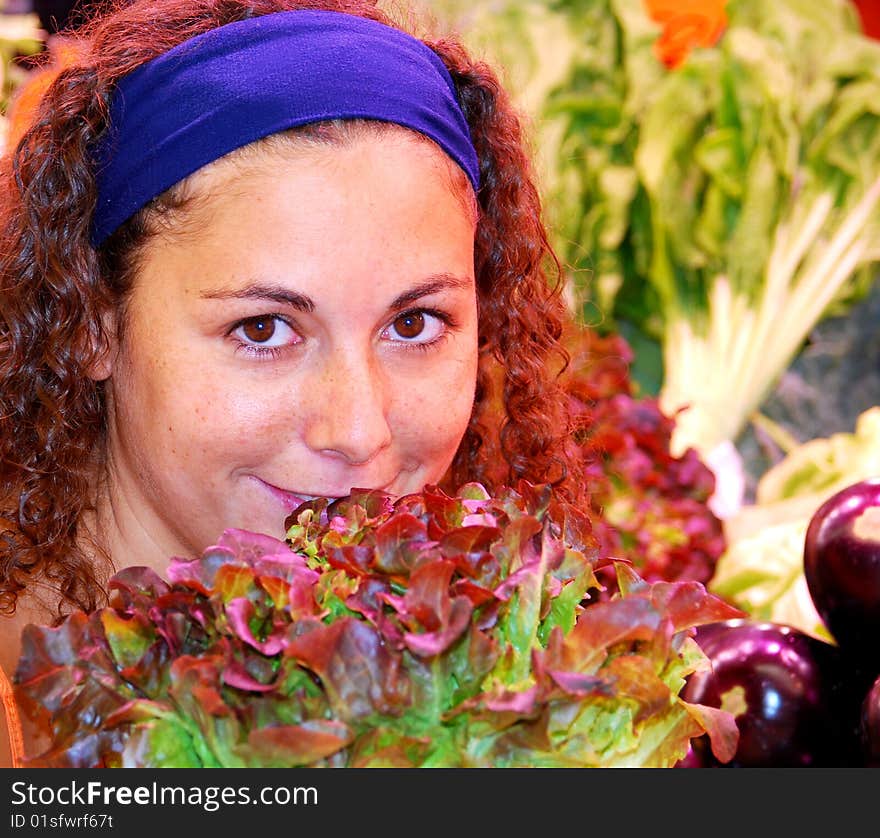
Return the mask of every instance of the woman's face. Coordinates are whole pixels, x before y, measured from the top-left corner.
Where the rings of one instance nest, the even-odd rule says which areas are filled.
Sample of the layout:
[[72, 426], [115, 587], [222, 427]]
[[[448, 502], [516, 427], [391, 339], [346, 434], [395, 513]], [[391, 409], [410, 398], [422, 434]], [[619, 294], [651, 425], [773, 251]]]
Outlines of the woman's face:
[[144, 250], [116, 347], [106, 370], [109, 414], [107, 504], [111, 540], [125, 546], [126, 554], [113, 557], [118, 565], [145, 563], [162, 566], [170, 556], [194, 556], [215, 542], [225, 528], [238, 527], [283, 536], [285, 516], [306, 497], [347, 495], [352, 488], [378, 488], [398, 496], [440, 481], [451, 463], [471, 416], [477, 371], [477, 307], [473, 264], [474, 212], [445, 156], [433, 146], [398, 130], [337, 145], [304, 146], [215, 163], [193, 177], [196, 200], [180, 228], [153, 237]]

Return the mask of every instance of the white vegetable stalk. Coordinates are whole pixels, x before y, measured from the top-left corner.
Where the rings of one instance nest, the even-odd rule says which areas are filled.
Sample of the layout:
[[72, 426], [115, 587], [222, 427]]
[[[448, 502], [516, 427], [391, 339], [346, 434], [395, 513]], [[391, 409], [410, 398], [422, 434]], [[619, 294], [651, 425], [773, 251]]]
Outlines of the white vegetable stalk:
[[830, 240], [821, 234], [834, 205], [830, 193], [817, 198], [798, 226], [794, 218], [779, 226], [759, 299], [752, 303], [744, 293], [734, 291], [726, 275], [717, 276], [710, 292], [707, 327], [701, 330], [684, 317], [668, 322], [663, 347], [665, 376], [659, 397], [662, 410], [676, 419], [671, 451], [678, 456], [691, 446], [707, 459], [721, 443], [734, 442], [793, 359], [815, 324], [859, 266], [878, 257], [878, 206], [880, 202], [880, 176], [838, 226]]

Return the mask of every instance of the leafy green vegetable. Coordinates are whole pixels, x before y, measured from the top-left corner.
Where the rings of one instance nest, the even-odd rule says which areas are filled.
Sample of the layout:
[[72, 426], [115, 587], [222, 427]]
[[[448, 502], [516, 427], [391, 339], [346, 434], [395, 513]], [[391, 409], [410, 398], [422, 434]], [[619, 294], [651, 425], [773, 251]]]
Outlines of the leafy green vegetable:
[[559, 170], [546, 189], [559, 247], [587, 303], [586, 318], [598, 308], [607, 331], [629, 322], [657, 341], [662, 349], [663, 373], [659, 394], [663, 412], [676, 418], [673, 452], [695, 447], [704, 457], [721, 443], [735, 440], [821, 317], [839, 312], [863, 294], [875, 276], [880, 247], [880, 43], [863, 35], [854, 6], [848, 0], [802, 1], [728, 0], [728, 25], [715, 46], [696, 49], [675, 70], [666, 69], [653, 52], [661, 27], [650, 18], [643, 0], [561, 0], [553, 5], [566, 13], [583, 40], [569, 79], [550, 95], [543, 118], [565, 122], [565, 135], [558, 152]]
[[[172, 559], [166, 583], [147, 568], [127, 568], [112, 579], [112, 605], [88, 616], [77, 612], [57, 628], [27, 627], [14, 681], [21, 707], [48, 727], [53, 745], [32, 761], [38, 766], [354, 766], [672, 766], [685, 755], [691, 739], [708, 732], [720, 760], [731, 759], [738, 738], [733, 715], [680, 699], [684, 679], [706, 660], [692, 636], [694, 626], [742, 614], [694, 581], [646, 583], [627, 563], [600, 560], [587, 518], [562, 509], [548, 487], [523, 484], [490, 497], [479, 484], [468, 484], [452, 497], [433, 487], [394, 501], [379, 492], [354, 491], [348, 499], [308, 501], [289, 517], [286, 542], [243, 530], [229, 530], [197, 560]], [[601, 600], [596, 572], [603, 565], [617, 570], [617, 592]]]

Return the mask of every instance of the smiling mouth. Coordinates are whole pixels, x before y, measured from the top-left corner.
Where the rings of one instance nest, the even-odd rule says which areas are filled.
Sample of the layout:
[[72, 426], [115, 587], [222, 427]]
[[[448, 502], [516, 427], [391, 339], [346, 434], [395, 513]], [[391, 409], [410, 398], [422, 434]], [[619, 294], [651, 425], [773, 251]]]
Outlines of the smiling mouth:
[[[291, 512], [304, 503], [320, 498], [324, 498], [331, 502], [347, 496], [350, 492], [342, 494], [321, 494], [317, 495], [294, 492], [283, 489], [257, 477], [253, 476], [251, 477], [259, 484], [274, 498], [284, 507], [287, 512]], [[389, 492], [388, 488], [382, 487], [379, 491]]]
[[312, 495], [296, 492], [292, 492], [281, 488], [255, 477], [254, 479], [274, 498], [281, 503], [287, 512], [291, 512], [304, 503], [315, 499], [319, 497], [325, 497], [329, 500], [335, 500], [337, 497], [325, 495]]

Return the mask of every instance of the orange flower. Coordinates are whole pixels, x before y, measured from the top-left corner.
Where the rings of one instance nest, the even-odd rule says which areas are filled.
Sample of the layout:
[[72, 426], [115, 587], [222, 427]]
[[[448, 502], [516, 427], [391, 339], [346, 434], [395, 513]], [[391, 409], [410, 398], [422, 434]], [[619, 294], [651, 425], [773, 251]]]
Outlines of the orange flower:
[[643, 0], [645, 8], [652, 19], [664, 27], [654, 46], [655, 55], [669, 68], [675, 68], [683, 62], [692, 48], [712, 46], [717, 42], [727, 25], [727, 18], [725, 10], [726, 0]]

